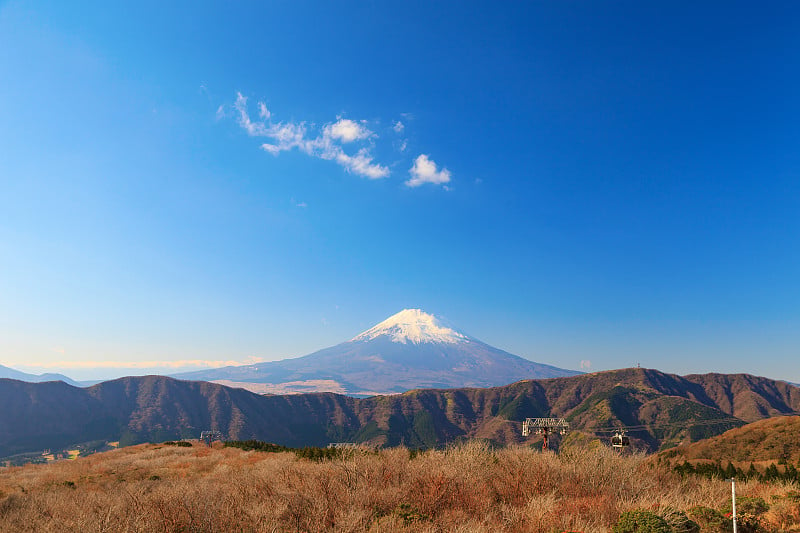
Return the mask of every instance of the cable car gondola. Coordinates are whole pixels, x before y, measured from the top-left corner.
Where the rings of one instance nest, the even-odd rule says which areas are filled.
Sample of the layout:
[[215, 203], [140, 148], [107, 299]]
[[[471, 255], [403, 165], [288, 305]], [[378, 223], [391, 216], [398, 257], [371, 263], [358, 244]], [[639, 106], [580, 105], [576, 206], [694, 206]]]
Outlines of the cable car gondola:
[[611, 438], [611, 444], [613, 448], [621, 449], [630, 446], [630, 438], [626, 435], [624, 430], [618, 430]]

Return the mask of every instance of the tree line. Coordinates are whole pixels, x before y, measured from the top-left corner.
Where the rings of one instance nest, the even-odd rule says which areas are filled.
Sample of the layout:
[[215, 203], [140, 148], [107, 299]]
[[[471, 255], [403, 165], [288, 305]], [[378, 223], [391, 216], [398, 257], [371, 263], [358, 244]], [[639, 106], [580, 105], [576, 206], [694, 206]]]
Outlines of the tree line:
[[696, 475], [712, 479], [727, 479], [734, 478], [738, 480], [756, 480], [764, 482], [793, 482], [800, 483], [800, 472], [794, 465], [788, 464], [781, 469], [775, 463], [771, 463], [763, 472], [757, 469], [752, 462], [747, 470], [734, 466], [730, 461], [723, 467], [721, 462], [712, 463], [708, 462], [694, 464], [687, 462], [676, 464], [673, 469], [682, 475]]

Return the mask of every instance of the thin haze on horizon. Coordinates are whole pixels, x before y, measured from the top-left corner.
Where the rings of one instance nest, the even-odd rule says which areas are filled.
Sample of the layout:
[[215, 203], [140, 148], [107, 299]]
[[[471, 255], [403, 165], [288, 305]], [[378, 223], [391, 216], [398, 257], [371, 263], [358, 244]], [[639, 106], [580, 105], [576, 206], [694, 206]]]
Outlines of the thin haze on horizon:
[[266, 361], [299, 356], [345, 341], [406, 307], [441, 315], [481, 341], [535, 361], [569, 369], [600, 370], [640, 365], [672, 373], [746, 372], [800, 383], [800, 353], [800, 151], [798, 147], [800, 116], [800, 5], [789, 2], [751, 3], [531, 2], [502, 6], [462, 2], [296, 3], [146, 2], [119, 5], [12, 0], [0, 9], [0, 93], [0, 364], [35, 372], [77, 374], [90, 367], [175, 369]]

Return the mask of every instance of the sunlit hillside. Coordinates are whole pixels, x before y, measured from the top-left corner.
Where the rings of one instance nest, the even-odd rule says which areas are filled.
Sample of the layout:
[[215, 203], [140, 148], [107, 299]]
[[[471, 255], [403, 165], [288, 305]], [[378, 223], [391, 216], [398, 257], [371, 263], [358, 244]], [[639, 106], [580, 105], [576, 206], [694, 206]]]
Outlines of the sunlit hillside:
[[796, 469], [800, 462], [800, 416], [785, 416], [760, 420], [728, 431], [720, 435], [660, 452], [657, 459], [660, 463], [672, 465], [680, 471], [703, 471], [708, 475], [718, 474], [725, 477], [800, 480], [800, 472]]
[[[141, 445], [49, 464], [0, 469], [0, 531], [165, 532], [241, 531], [245, 532], [304, 531], [376, 532], [403, 531], [450, 531], [604, 532], [644, 517], [666, 524], [664, 531], [725, 531], [730, 485], [722, 481], [679, 475], [641, 455], [623, 455], [601, 446], [565, 451], [558, 455], [517, 447], [494, 450], [480, 443], [416, 453], [403, 448], [346, 451], [338, 458], [310, 460], [292, 452], [264, 453], [214, 445], [212, 449], [195, 442], [193, 446]], [[794, 485], [750, 482], [738, 485], [744, 506], [753, 507], [754, 515], [739, 528], [758, 524], [762, 531], [800, 531], [800, 505]]]

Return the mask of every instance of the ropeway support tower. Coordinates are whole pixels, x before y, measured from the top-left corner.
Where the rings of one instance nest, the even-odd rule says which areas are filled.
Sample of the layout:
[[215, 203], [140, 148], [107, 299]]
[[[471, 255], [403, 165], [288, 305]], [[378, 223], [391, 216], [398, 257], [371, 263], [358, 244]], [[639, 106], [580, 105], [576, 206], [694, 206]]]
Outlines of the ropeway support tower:
[[527, 418], [523, 421], [522, 428], [522, 436], [529, 436], [532, 430], [537, 434], [543, 435], [543, 444], [542, 451], [549, 449], [549, 436], [555, 433], [565, 435], [569, 428], [569, 424], [564, 418]]
[[216, 430], [205, 430], [201, 432], [200, 439], [209, 447], [213, 441], [222, 441], [223, 439], [222, 433]]

